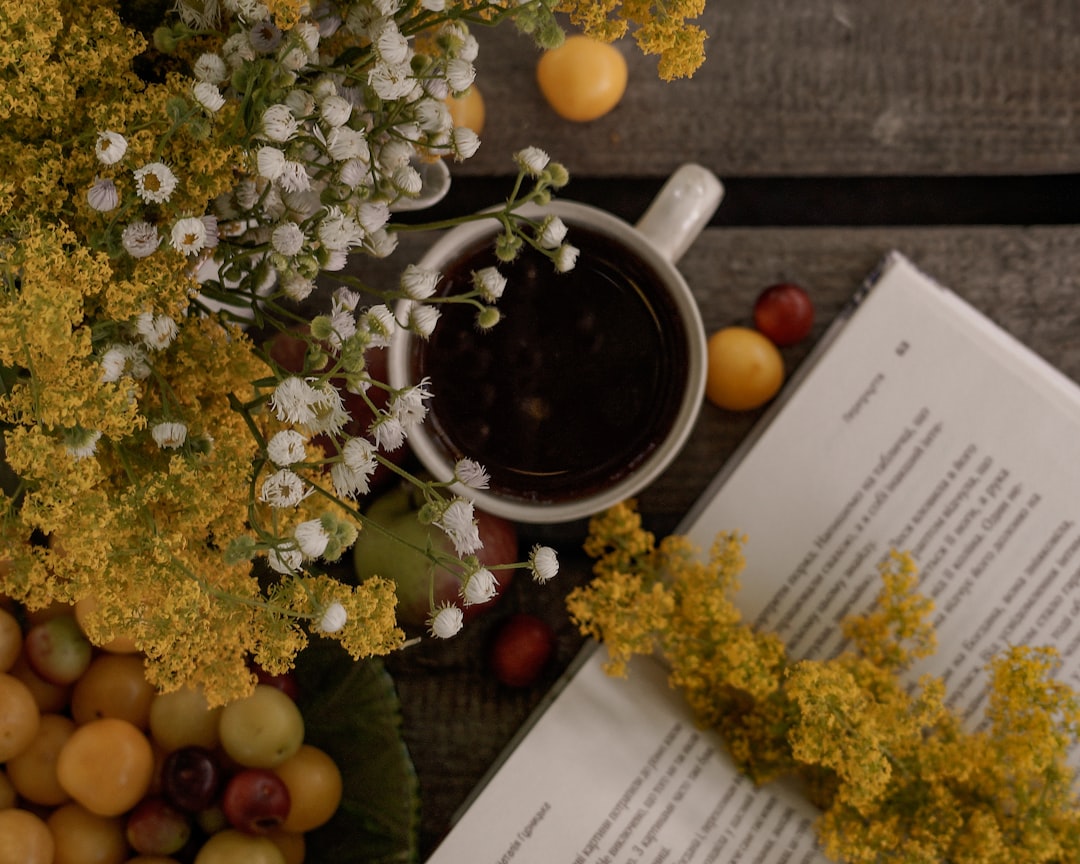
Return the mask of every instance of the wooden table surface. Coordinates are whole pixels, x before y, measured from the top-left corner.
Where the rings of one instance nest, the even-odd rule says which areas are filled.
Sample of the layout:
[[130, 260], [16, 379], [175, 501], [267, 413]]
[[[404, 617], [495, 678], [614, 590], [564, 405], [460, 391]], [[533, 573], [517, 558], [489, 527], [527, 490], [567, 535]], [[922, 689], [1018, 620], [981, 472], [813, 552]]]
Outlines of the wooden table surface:
[[[508, 27], [479, 33], [478, 84], [488, 107], [479, 155], [454, 167], [452, 195], [433, 214], [477, 208], [504, 197], [513, 168], [511, 153], [527, 144], [541, 147], [568, 166], [573, 178], [563, 197], [590, 201], [634, 221], [671, 170], [684, 161], [698, 161], [717, 173], [728, 187], [728, 199], [679, 265], [698, 300], [707, 330], [749, 321], [753, 299], [765, 285], [786, 279], [804, 284], [816, 303], [817, 319], [811, 339], [783, 352], [789, 370], [796, 369], [819, 335], [886, 251], [897, 248], [1072, 377], [1080, 380], [1080, 220], [1076, 209], [1080, 148], [1080, 7], [1074, 0], [858, 0], [712, 0], [704, 14], [709, 59], [693, 79], [666, 84], [655, 78], [655, 61], [620, 43], [630, 64], [630, 87], [612, 114], [586, 125], [560, 121], [542, 101], [533, 80], [537, 51]], [[555, 583], [542, 587], [518, 578], [496, 608], [449, 643], [424, 642], [388, 660], [402, 701], [405, 737], [419, 776], [422, 797], [421, 852], [428, 855], [460, 806], [582, 644], [563, 612], [564, 593], [587, 579], [589, 563], [580, 551], [583, 525], [520, 528], [523, 547], [538, 539], [558, 547], [564, 567]], [[638, 498], [649, 529], [669, 533], [761, 414], [733, 414], [705, 404], [691, 439], [669, 470]], [[546, 676], [533, 688], [515, 691], [496, 684], [486, 666], [487, 642], [502, 619], [520, 608], [545, 616], [558, 632], [558, 653]], [[433, 237], [409, 234], [391, 261], [363, 263], [366, 278], [393, 279], [404, 262], [417, 259]]]

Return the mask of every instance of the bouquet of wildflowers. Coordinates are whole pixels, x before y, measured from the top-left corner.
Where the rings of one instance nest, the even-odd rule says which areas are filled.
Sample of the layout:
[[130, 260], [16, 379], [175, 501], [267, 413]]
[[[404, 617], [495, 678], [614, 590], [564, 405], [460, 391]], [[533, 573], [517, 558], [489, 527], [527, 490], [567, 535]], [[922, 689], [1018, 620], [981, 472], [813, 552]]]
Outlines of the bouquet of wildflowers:
[[[394, 392], [369, 369], [368, 350], [386, 345], [400, 327], [427, 335], [439, 317], [433, 294], [439, 275], [407, 266], [395, 287], [353, 285], [341, 273], [349, 255], [388, 256], [396, 247], [392, 212], [421, 192], [423, 167], [432, 160], [469, 158], [479, 145], [474, 131], [453, 125], [445, 98], [472, 85], [477, 44], [468, 27], [508, 19], [546, 45], [562, 38], [549, 0], [311, 0], [181, 0], [168, 12], [137, 0], [7, 0], [0, 9], [0, 283], [0, 426], [4, 480], [0, 509], [0, 592], [31, 608], [73, 602], [93, 643], [125, 639], [147, 656], [149, 678], [162, 689], [199, 684], [215, 704], [248, 692], [251, 661], [274, 673], [288, 669], [313, 633], [333, 637], [355, 658], [384, 654], [403, 644], [391, 581], [343, 582], [329, 570], [365, 525], [355, 501], [426, 412], [426, 384]], [[452, 538], [466, 603], [495, 580], [477, 561], [478, 536], [471, 503], [440, 484], [416, 481], [427, 497], [424, 517]], [[519, 154], [519, 186], [495, 217], [505, 225], [504, 248], [535, 241], [537, 227], [513, 218], [520, 203], [547, 198], [567, 174], [532, 148]], [[299, 368], [285, 368], [249, 334], [276, 329], [300, 335], [305, 349]], [[490, 325], [502, 283], [489, 273], [464, 297]], [[519, 566], [546, 580], [558, 569], [552, 550], [539, 547]], [[460, 625], [460, 609], [433, 610], [432, 633], [452, 636]], [[306, 312], [317, 281], [343, 276], [317, 314]], [[343, 393], [362, 400], [375, 418], [364, 429], [352, 424]], [[482, 486], [483, 468], [462, 463], [457, 480]], [[554, 259], [573, 260], [569, 248], [548, 250]]]

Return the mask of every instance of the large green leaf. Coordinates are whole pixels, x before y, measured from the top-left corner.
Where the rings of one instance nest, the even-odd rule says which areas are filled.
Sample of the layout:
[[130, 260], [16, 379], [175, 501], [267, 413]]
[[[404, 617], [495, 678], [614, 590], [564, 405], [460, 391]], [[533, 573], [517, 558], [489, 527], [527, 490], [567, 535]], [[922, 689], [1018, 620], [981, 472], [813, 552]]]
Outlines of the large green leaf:
[[300, 700], [305, 719], [305, 740], [327, 752], [340, 767], [344, 778], [343, 803], [329, 823], [307, 835], [307, 861], [331, 864], [411, 864], [417, 860], [419, 799], [417, 776], [401, 736], [400, 706], [392, 680], [380, 660], [353, 661], [336, 642], [315, 637], [299, 657], [296, 671], [303, 691]]

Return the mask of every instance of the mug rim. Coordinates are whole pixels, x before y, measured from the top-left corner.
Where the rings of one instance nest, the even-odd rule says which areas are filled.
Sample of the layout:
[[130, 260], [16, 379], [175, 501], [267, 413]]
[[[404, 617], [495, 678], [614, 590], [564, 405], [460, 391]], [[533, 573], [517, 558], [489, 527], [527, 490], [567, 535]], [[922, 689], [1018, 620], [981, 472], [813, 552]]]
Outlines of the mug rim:
[[[678, 409], [665, 436], [639, 466], [611, 484], [579, 497], [562, 498], [556, 501], [534, 501], [471, 488], [455, 482], [449, 487], [453, 492], [469, 499], [481, 510], [517, 522], [532, 524], [557, 524], [589, 517], [642, 491], [666, 469], [682, 449], [696, 424], [704, 395], [706, 371], [706, 336], [698, 305], [677, 264], [658, 251], [644, 234], [616, 215], [582, 202], [559, 199], [544, 205], [529, 204], [517, 213], [532, 219], [552, 214], [612, 237], [632, 251], [662, 277], [663, 286], [671, 298], [684, 327], [687, 349], [685, 388]], [[466, 222], [448, 230], [425, 252], [416, 266], [440, 271], [474, 241], [499, 229], [489, 221]], [[410, 431], [407, 442], [422, 465], [441, 483], [453, 480], [453, 465], [425, 429], [426, 421]], [[395, 389], [412, 385], [410, 353], [415, 335], [400, 327], [392, 337], [387, 356], [389, 384]], [[398, 300], [394, 311], [399, 320], [410, 300]], [[572, 242], [573, 224], [567, 241]]]

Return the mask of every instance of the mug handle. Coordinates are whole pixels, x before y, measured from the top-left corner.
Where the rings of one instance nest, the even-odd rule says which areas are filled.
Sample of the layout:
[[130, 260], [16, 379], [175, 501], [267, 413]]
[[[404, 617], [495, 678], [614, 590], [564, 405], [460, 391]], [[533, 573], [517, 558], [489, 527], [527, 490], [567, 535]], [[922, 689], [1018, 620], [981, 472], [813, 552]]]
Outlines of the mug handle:
[[709, 170], [698, 164], [686, 163], [677, 168], [665, 183], [635, 226], [659, 253], [675, 265], [707, 224], [723, 199], [724, 188], [720, 180]]

